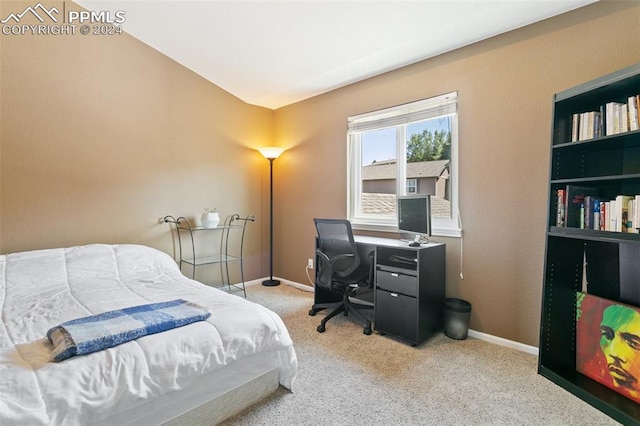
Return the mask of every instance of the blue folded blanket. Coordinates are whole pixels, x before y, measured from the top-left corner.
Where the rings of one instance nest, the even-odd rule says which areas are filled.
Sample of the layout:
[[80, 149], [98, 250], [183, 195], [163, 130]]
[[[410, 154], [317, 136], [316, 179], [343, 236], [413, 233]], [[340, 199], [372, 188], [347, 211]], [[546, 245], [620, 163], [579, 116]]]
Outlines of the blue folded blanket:
[[170, 301], [130, 307], [67, 321], [48, 330], [47, 337], [52, 343], [54, 347], [51, 357], [53, 361], [58, 362], [73, 356], [87, 354], [119, 345], [146, 335], [157, 333], [207, 319], [211, 315], [208, 311], [199, 305], [180, 299]]

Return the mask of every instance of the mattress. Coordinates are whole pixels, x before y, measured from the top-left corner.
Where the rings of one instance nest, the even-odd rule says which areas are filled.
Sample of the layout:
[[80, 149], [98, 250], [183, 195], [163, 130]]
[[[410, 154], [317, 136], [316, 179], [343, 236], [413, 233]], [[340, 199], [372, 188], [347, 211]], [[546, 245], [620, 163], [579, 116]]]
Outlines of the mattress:
[[[203, 377], [215, 381], [217, 370], [223, 382], [215, 385], [224, 387], [225, 371], [254, 359], [267, 360], [278, 370], [279, 384], [292, 390], [297, 368], [297, 359], [290, 336], [280, 317], [265, 307], [186, 278], [169, 255], [148, 247], [136, 245], [96, 245], [16, 253], [0, 256], [0, 424], [61, 425], [94, 424], [135, 411], [139, 407], [151, 407], [155, 400], [162, 400], [193, 387], [203, 387]], [[148, 336], [108, 349], [56, 363], [50, 361], [52, 346], [45, 337], [47, 329], [64, 321], [130, 306], [171, 300], [178, 297], [206, 307], [212, 313], [207, 320]]]

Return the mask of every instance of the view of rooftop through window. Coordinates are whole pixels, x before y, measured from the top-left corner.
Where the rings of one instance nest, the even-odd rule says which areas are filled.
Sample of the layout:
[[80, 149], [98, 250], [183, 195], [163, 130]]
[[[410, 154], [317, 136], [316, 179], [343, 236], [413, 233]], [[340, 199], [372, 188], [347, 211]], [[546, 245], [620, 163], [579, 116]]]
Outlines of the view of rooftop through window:
[[[405, 158], [399, 164], [405, 167], [405, 193], [399, 195], [412, 194], [430, 194], [432, 201], [432, 217], [451, 218], [450, 183], [451, 137], [451, 116], [443, 116], [427, 120], [408, 124], [401, 130], [404, 134]], [[361, 207], [363, 213], [369, 215], [396, 216], [397, 176], [397, 151], [397, 126], [362, 133], [361, 165], [362, 189]]]

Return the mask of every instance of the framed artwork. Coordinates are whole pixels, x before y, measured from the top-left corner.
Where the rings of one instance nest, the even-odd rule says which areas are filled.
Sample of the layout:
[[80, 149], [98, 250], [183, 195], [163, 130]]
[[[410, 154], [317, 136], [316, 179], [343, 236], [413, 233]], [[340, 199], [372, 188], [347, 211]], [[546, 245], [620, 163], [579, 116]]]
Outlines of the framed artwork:
[[576, 331], [576, 367], [577, 371], [589, 377], [640, 404], [640, 308], [613, 301], [584, 293], [578, 292], [576, 302], [577, 314]]

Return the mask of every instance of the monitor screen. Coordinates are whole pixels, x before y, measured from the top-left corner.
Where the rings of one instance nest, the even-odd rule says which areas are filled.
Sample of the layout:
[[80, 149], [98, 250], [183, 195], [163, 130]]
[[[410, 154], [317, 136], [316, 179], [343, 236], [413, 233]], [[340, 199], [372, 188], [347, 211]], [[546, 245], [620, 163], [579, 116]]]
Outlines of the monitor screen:
[[417, 195], [415, 196], [397, 196], [397, 203], [398, 227], [400, 232], [408, 232], [431, 236], [431, 210], [430, 195]]

